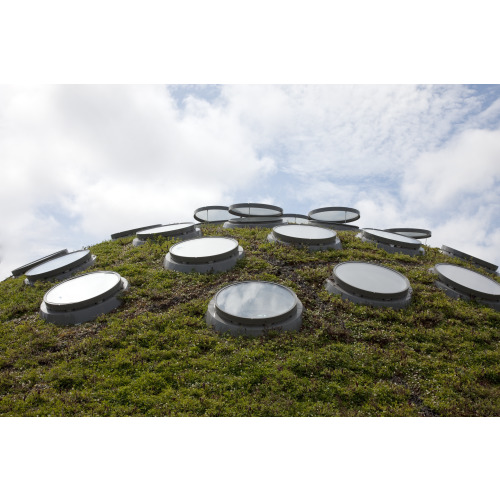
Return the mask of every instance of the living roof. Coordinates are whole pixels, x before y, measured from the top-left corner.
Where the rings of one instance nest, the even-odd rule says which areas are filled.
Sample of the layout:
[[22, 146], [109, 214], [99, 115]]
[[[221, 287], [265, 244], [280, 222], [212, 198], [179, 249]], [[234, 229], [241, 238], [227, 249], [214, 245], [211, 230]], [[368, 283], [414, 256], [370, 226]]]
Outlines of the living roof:
[[[119, 272], [132, 286], [119, 309], [82, 325], [62, 327], [43, 322], [38, 315], [40, 304], [51, 283], [37, 282], [31, 288], [23, 283], [24, 276], [0, 282], [0, 415], [21, 416], [458, 416], [500, 416], [500, 313], [479, 303], [451, 299], [433, 284], [435, 277], [427, 271], [437, 262], [449, 262], [469, 268], [469, 264], [441, 254], [437, 248], [426, 247], [426, 255], [414, 257], [388, 253], [358, 239], [353, 232], [338, 232], [344, 249], [313, 252], [267, 242], [268, 229], [225, 229], [220, 226], [202, 226], [203, 235], [235, 237], [247, 254], [232, 270], [218, 274], [184, 274], [164, 270], [161, 263], [170, 246], [178, 240], [162, 240], [134, 248], [131, 244], [133, 236], [88, 247], [97, 256], [96, 265], [87, 271], [106, 270]], [[280, 283], [293, 289], [304, 305], [303, 325], [299, 332], [272, 331], [264, 337], [253, 339], [222, 335], [207, 327], [204, 316], [211, 297], [227, 283], [249, 280], [264, 280]], [[406, 275], [414, 291], [410, 307], [397, 311], [354, 304], [328, 293], [322, 286], [337, 262], [356, 260], [384, 264]]]

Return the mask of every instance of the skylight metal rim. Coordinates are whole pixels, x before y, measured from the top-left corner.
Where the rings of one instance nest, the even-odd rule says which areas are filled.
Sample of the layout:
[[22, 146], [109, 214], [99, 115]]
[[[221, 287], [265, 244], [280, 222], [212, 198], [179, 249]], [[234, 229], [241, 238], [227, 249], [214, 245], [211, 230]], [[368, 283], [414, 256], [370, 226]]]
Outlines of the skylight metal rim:
[[[204, 237], [196, 239], [182, 241], [171, 246], [169, 250], [170, 256], [173, 261], [179, 264], [207, 264], [213, 262], [220, 262], [229, 259], [234, 256], [238, 255], [239, 249], [239, 242], [235, 238], [227, 237], [221, 237], [218, 236], [214, 237]], [[206, 240], [209, 239], [222, 239], [229, 240], [236, 243], [236, 247], [231, 250], [218, 255], [214, 257], [211, 256], [207, 257], [188, 257], [188, 258], [176, 256], [172, 251], [177, 245], [183, 244], [190, 241], [195, 241]]]
[[493, 272], [495, 272], [498, 268], [498, 266], [492, 263], [483, 260], [477, 257], [467, 254], [466, 253], [445, 245], [442, 245], [441, 249], [445, 252], [451, 254], [451, 256], [470, 262], [474, 263]]
[[309, 245], [320, 245], [324, 244], [333, 243], [337, 241], [337, 235], [335, 231], [330, 229], [325, 228], [321, 228], [333, 233], [334, 234], [327, 238], [310, 239], [293, 237], [286, 235], [276, 234], [275, 229], [282, 227], [290, 226], [290, 224], [281, 224], [272, 228], [272, 233], [276, 240], [288, 243], [296, 244]]
[[28, 271], [45, 263], [49, 261], [68, 254], [67, 248], [62, 250], [58, 251], [36, 260], [22, 266], [20, 266], [12, 271], [11, 272], [14, 277], [18, 277], [23, 275]]
[[489, 300], [496, 302], [500, 301], [500, 294], [491, 294], [486, 292], [475, 290], [463, 285], [444, 275], [440, 272], [439, 267], [445, 266], [452, 267], [474, 273], [498, 285], [500, 291], [500, 284], [496, 281], [473, 270], [452, 264], [446, 263], [436, 263], [434, 268], [441, 282], [455, 290], [469, 296], [474, 296]]
[[[97, 271], [85, 274], [80, 276], [69, 278], [69, 279], [59, 283], [49, 289], [45, 294], [42, 301], [45, 302], [47, 309], [53, 311], [58, 311], [67, 312], [73, 310], [80, 310], [85, 309], [95, 304], [103, 301], [117, 294], [123, 287], [123, 279], [120, 274], [113, 271]], [[69, 281], [84, 278], [90, 275], [97, 274], [100, 273], [104, 273], [116, 275], [119, 279], [117, 283], [110, 289], [90, 299], [85, 299], [85, 300], [69, 304], [52, 303], [47, 300], [47, 295], [56, 288], [63, 285]]]
[[[364, 237], [369, 240], [376, 243], [379, 242], [387, 244], [395, 247], [406, 248], [412, 250], [420, 250], [422, 243], [414, 238], [415, 243], [411, 242], [405, 242], [392, 239], [390, 237], [386, 237], [379, 235], [374, 235], [366, 231], [372, 230], [385, 232], [380, 229], [362, 228], [361, 232]], [[410, 239], [414, 239], [400, 235], [398, 236], [404, 237]], [[390, 232], [387, 234], [396, 234]]]
[[[229, 284], [220, 289], [214, 296], [214, 305], [216, 313], [224, 320], [236, 325], [249, 325], [247, 326], [258, 325], [267, 326], [276, 325], [284, 321], [293, 315], [297, 309], [297, 307], [299, 300], [294, 291], [283, 285], [273, 282], [256, 280], [258, 281], [247, 281], [235, 282]], [[285, 312], [271, 318], [244, 318], [239, 316], [235, 316], [220, 309], [217, 302], [218, 297], [220, 293], [229, 288], [238, 285], [248, 283], [261, 283], [279, 286], [293, 295], [294, 303], [292, 307]]]
[[198, 217], [197, 214], [202, 211], [207, 210], [205, 211], [214, 210], [225, 210], [229, 212], [229, 207], [227, 206], [207, 206], [205, 207], [201, 207], [195, 210], [194, 214], [193, 215], [194, 219], [202, 223], [215, 223], [226, 222], [230, 218], [217, 220], [212, 221], [204, 220]]
[[[357, 295], [364, 298], [382, 300], [396, 300], [405, 298], [411, 288], [411, 285], [407, 277], [395, 270], [385, 265], [375, 263], [362, 261], [344, 261], [335, 265], [332, 272], [333, 281], [341, 288], [352, 294]], [[336, 275], [336, 271], [338, 267], [346, 264], [363, 264], [380, 267], [392, 272], [403, 278], [406, 284], [406, 289], [400, 292], [393, 292], [387, 293], [377, 292], [373, 292], [361, 289], [349, 284]]]
[[320, 227], [324, 227], [336, 231], [347, 231], [356, 232], [360, 231], [360, 227], [358, 226], [336, 222], [318, 221], [320, 220], [308, 219], [308, 225], [314, 225]]
[[185, 234], [188, 234], [195, 231], [195, 224], [191, 222], [180, 222], [176, 223], [158, 226], [161, 227], [165, 227], [172, 226], [180, 224], [190, 224], [190, 227], [181, 228], [167, 232], [167, 231], [156, 233], [152, 233], [142, 234], [138, 233], [136, 234], [137, 238], [141, 241], [146, 241], [149, 239], [156, 239], [162, 237], [166, 239]]
[[87, 253], [83, 256], [77, 260], [68, 264], [59, 267], [42, 273], [36, 274], [27, 274], [33, 271], [38, 267], [50, 261], [49, 260], [42, 264], [33, 268], [26, 272], [26, 276], [29, 282], [33, 282], [43, 280], [60, 275], [65, 271], [70, 272], [78, 268], [86, 263], [91, 260], [93, 256], [89, 250], [79, 250], [62, 255], [61, 257], [68, 255], [85, 251]]
[[129, 236], [136, 235], [138, 231], [139, 232], [144, 230], [151, 229], [162, 226], [162, 224], [156, 224], [148, 226], [131, 229], [116, 233], [112, 234], [111, 235], [111, 239], [114, 240]]
[[251, 216], [247, 217], [232, 218], [225, 222], [237, 224], [249, 224], [270, 223], [282, 221], [281, 217], [275, 216], [261, 216], [263, 217], [255, 216]]
[[[321, 222], [344, 223], [348, 223], [356, 221], [360, 218], [360, 211], [354, 208], [348, 207], [322, 207], [317, 209], [311, 210], [308, 214], [308, 218], [311, 220]], [[344, 222], [340, 221], [330, 221], [314, 218], [313, 215], [319, 213], [326, 212], [330, 212], [328, 211], [335, 212], [352, 212], [356, 214], [356, 216], [349, 218], [344, 218]]]
[[[429, 230], [417, 228], [392, 228], [388, 229], [384, 229], [384, 232], [385, 231], [398, 234], [401, 232], [420, 232], [417, 234], [422, 234], [422, 236], [414, 236], [413, 239], [424, 239], [429, 238], [432, 236], [432, 232]], [[399, 234], [402, 236], [406, 236], [407, 235], [403, 235]]]
[[[237, 204], [233, 204], [228, 207], [228, 212], [233, 215], [243, 217], [281, 217], [283, 213], [283, 208], [274, 205], [255, 203], [239, 203]], [[257, 215], [253, 215], [242, 213], [236, 210], [240, 208], [260, 208], [272, 210], [276, 211], [278, 213], [275, 215], [263, 215], [261, 216]]]

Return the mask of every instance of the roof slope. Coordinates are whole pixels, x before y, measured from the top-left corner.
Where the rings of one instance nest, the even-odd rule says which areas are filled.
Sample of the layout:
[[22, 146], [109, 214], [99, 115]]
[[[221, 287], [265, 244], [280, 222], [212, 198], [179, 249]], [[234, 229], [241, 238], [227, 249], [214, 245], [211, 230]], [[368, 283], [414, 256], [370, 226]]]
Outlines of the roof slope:
[[[24, 286], [22, 277], [0, 282], [0, 415], [105, 416], [109, 415], [188, 416], [445, 416], [500, 415], [500, 313], [478, 303], [452, 300], [433, 285], [434, 278], [427, 270], [436, 262], [449, 262], [468, 267], [464, 262], [442, 255], [437, 249], [426, 247], [425, 257], [395, 256], [357, 239], [352, 232], [339, 233], [344, 249], [313, 253], [266, 242], [268, 229], [225, 229], [219, 226], [203, 227], [205, 236], [228, 235], [237, 238], [247, 254], [231, 272], [207, 275], [176, 273], [162, 269], [163, 258], [173, 240], [133, 247], [131, 237], [90, 246], [97, 259], [93, 270], [114, 270], [130, 281], [131, 289], [118, 310], [83, 325], [60, 327], [43, 322], [37, 314], [44, 294], [54, 284], [37, 282], [33, 287]], [[206, 326], [204, 317], [209, 300], [226, 283], [248, 280], [265, 280], [281, 283], [293, 289], [304, 305], [303, 327], [296, 333], [271, 332], [266, 337], [253, 339], [220, 335]], [[322, 286], [336, 262], [360, 260], [385, 264], [407, 276], [414, 290], [413, 300], [409, 308], [397, 311], [357, 305], [328, 294]]]

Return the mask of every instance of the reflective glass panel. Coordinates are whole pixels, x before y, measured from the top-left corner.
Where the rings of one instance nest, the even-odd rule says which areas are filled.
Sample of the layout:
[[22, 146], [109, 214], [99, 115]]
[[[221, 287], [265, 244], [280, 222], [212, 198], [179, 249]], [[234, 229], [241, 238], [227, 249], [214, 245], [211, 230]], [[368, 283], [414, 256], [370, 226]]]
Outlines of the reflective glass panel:
[[160, 234], [167, 233], [173, 231], [177, 231], [195, 226], [191, 223], [180, 223], [178, 224], [173, 224], [150, 229], [138, 232], [137, 235], [150, 234]]
[[242, 318], [271, 318], [282, 315], [292, 310], [296, 303], [295, 295], [284, 287], [272, 283], [256, 282], [248, 282], [244, 283], [239, 283], [229, 286], [218, 293], [216, 304], [219, 309], [232, 316]]
[[26, 276], [33, 276], [62, 268], [64, 269], [80, 259], [90, 254], [90, 250], [83, 250], [67, 254], [62, 256], [54, 259], [35, 267], [30, 270], [26, 272]]
[[175, 256], [187, 258], [213, 257], [234, 251], [238, 247], [238, 243], [236, 240], [227, 238], [217, 238], [203, 238], [190, 240], [179, 243], [173, 246], [169, 251]]
[[269, 208], [255, 207], [238, 207], [231, 210], [239, 215], [246, 216], [279, 216], [282, 212], [278, 210]]
[[199, 219], [209, 222], [227, 220], [233, 216], [227, 210], [214, 209], [204, 210], [196, 213], [196, 215]]
[[468, 269], [448, 264], [436, 264], [436, 269], [446, 278], [453, 282], [468, 288], [472, 291], [476, 291], [492, 295], [496, 295], [500, 297], [500, 284], [480, 274]]
[[119, 275], [112, 273], [93, 273], [69, 280], [58, 285], [48, 292], [45, 298], [46, 302], [55, 304], [68, 305], [91, 299], [105, 293], [117, 286], [121, 279]]
[[343, 222], [351, 220], [358, 217], [358, 215], [356, 212], [348, 211], [340, 211], [333, 210], [329, 211], [318, 212], [311, 215], [312, 219], [330, 222]]
[[360, 290], [374, 293], [385, 294], [401, 293], [408, 289], [408, 283], [404, 278], [396, 272], [389, 269], [368, 263], [357, 262], [355, 263], [347, 263], [339, 265], [334, 272], [340, 279], [349, 285]]
[[363, 231], [368, 234], [375, 236], [375, 238], [380, 237], [398, 242], [416, 244], [420, 245], [422, 243], [415, 239], [411, 238], [395, 233], [390, 233], [385, 231], [373, 229], [364, 229]]
[[404, 236], [410, 238], [424, 238], [428, 237], [428, 235], [424, 233], [415, 231], [407, 231], [409, 232], [401, 231], [396, 232], [398, 233], [392, 233]]
[[294, 238], [301, 239], [306, 239], [311, 240], [318, 239], [323, 240], [329, 238], [333, 238], [337, 235], [334, 231], [324, 228], [314, 226], [306, 225], [289, 225], [287, 226], [280, 226], [276, 227], [273, 231], [279, 235], [283, 235]]

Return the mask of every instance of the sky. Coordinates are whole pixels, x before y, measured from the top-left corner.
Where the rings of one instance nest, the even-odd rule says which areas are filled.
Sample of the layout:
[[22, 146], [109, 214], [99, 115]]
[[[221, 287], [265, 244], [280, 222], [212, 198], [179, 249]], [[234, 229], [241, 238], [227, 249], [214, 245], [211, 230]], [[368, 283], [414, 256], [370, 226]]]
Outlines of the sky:
[[[45, 84], [141, 83], [339, 83], [499, 82], [498, 23], [488, 0], [469, 2], [423, 0], [417, 4], [394, 0], [345, 2], [258, 0], [246, 5], [225, 0], [180, 2], [91, 0], [82, 6], [60, 0], [6, 2], [0, 18], [0, 80], [0, 87], [0, 279], [17, 266], [62, 248], [73, 250], [108, 239], [111, 233], [138, 225], [186, 220], [198, 206], [251, 201], [275, 202], [288, 211], [303, 213], [323, 205], [346, 205], [361, 209], [360, 227], [416, 226], [433, 230], [428, 243], [436, 247], [447, 244], [500, 264], [499, 247], [499, 86], [297, 85], [49, 86]], [[117, 482], [108, 483], [110, 469], [118, 477], [131, 470], [120, 493], [126, 498], [148, 487], [164, 492], [164, 481], [151, 481], [151, 471], [167, 463], [175, 476], [168, 487], [185, 495], [194, 468], [175, 460], [187, 450], [210, 449], [213, 464], [225, 463], [225, 489], [205, 487], [219, 469], [195, 466], [203, 496], [232, 497], [244, 478], [240, 471], [262, 459], [262, 450], [273, 449], [273, 469], [253, 486], [294, 497], [331, 492], [331, 471], [336, 469], [335, 488], [352, 496], [354, 483], [361, 495], [382, 498], [417, 497], [421, 492], [408, 491], [408, 471], [419, 471], [425, 487], [436, 495], [463, 498], [494, 491], [491, 445], [495, 422], [455, 419], [444, 422], [364, 419], [279, 421], [272, 429], [268, 420], [172, 421], [117, 422], [105, 430], [97, 420], [73, 421], [9, 421], [23, 427], [3, 434], [12, 457], [26, 449], [43, 449], [48, 459], [29, 469], [42, 483], [48, 475], [43, 464], [65, 471], [57, 485], [63, 495], [94, 459], [96, 449], [105, 449], [106, 473], [85, 486], [116, 492]], [[10, 467], [6, 490], [16, 492], [27, 468]], [[402, 458], [389, 487], [379, 481], [396, 452]], [[127, 432], [126, 452], [122, 451], [123, 432]], [[359, 469], [369, 480], [359, 483]], [[50, 435], [50, 447], [39, 439]], [[206, 439], [216, 434], [217, 446]], [[297, 454], [313, 459], [297, 461]], [[110, 430], [118, 434], [110, 442]]]
[[0, 280], [10, 275], [12, 269], [62, 248], [72, 251], [109, 239], [111, 233], [144, 225], [193, 221], [193, 211], [200, 206], [253, 202], [276, 204], [287, 212], [307, 214], [310, 210], [324, 206], [356, 207], [362, 214], [356, 225], [375, 228], [410, 227], [430, 229], [433, 235], [426, 243], [437, 248], [444, 244], [500, 265], [500, 85], [326, 85], [0, 85], [0, 163], [2, 171], [0, 210], [3, 215], [0, 231]]

